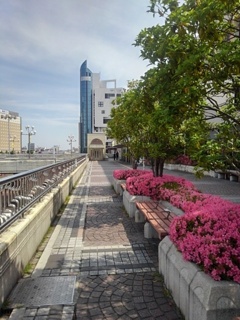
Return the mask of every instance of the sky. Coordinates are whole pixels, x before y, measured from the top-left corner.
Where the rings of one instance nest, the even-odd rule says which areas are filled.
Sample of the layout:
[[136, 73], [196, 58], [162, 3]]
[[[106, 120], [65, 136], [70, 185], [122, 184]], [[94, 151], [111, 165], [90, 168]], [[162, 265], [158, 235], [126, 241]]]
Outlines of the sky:
[[[27, 125], [34, 126], [36, 133], [31, 139], [35, 146], [50, 148], [57, 144], [62, 150], [70, 149], [70, 145], [67, 140], [73, 140], [72, 147], [78, 147], [78, 135], [80, 83], [79, 74], [81, 64], [86, 60], [90, 71], [101, 74], [101, 80], [117, 79], [117, 87], [127, 87], [128, 80], [139, 79], [149, 69], [148, 62], [140, 58], [140, 48], [133, 45], [137, 36], [142, 29], [153, 26], [160, 22], [158, 17], [153, 17], [152, 13], [147, 13], [150, 0], [0, 0], [0, 109], [18, 112], [22, 120], [23, 134]], [[23, 146], [27, 146], [27, 136], [23, 137]]]

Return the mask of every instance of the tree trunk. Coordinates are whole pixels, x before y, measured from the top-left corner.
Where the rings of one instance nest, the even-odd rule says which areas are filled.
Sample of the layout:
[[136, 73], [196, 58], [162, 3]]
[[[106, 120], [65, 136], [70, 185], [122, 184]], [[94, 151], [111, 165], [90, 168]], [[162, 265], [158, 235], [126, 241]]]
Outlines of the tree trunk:
[[133, 169], [137, 169], [138, 165], [138, 163], [136, 159], [132, 158], [132, 167]]
[[159, 166], [159, 176], [162, 177], [163, 175], [164, 164], [165, 160], [163, 159], [161, 159]]
[[153, 175], [156, 177], [160, 176], [161, 178], [163, 175], [163, 171], [165, 159], [161, 158], [156, 158], [155, 160], [154, 158], [153, 167]]

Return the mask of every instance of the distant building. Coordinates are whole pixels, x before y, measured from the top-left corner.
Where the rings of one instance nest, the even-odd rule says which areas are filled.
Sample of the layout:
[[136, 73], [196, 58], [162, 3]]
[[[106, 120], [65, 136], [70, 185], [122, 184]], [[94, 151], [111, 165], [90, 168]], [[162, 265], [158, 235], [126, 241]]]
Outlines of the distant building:
[[[119, 96], [124, 92], [124, 88], [117, 88], [116, 84], [116, 80], [100, 80], [100, 73], [92, 73], [90, 69], [87, 68], [87, 61], [84, 61], [80, 69], [80, 111], [79, 134], [79, 147], [80, 153], [88, 153], [87, 149], [88, 145], [87, 140], [87, 135], [91, 133], [104, 133], [107, 127], [107, 123], [110, 119], [110, 112], [113, 107], [112, 102], [115, 99]], [[106, 145], [111, 144], [111, 141], [106, 139]]]
[[0, 152], [7, 153], [20, 153], [21, 151], [21, 118], [18, 113], [11, 111], [4, 110], [0, 109]]
[[32, 142], [28, 143], [28, 150], [31, 152], [29, 153], [34, 153], [35, 151], [35, 143], [30, 143]]
[[103, 133], [91, 133], [93, 134], [88, 134], [87, 139], [88, 137], [88, 156], [90, 160], [96, 160], [98, 161], [103, 160], [105, 159], [106, 149], [106, 143], [105, 138], [106, 140], [106, 135]]
[[81, 65], [80, 72], [80, 112], [79, 135], [79, 143], [80, 141], [79, 149], [80, 153], [87, 153], [87, 135], [88, 133], [92, 133], [92, 73], [87, 67], [87, 61], [86, 61]]

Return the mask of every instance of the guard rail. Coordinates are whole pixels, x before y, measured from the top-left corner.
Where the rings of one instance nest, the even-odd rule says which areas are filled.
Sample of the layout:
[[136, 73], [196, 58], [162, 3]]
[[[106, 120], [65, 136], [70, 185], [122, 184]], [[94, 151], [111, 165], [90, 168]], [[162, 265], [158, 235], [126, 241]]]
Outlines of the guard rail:
[[81, 156], [75, 158], [35, 169], [0, 179], [0, 232], [1, 232], [12, 223], [19, 218], [24, 216], [24, 213], [54, 187], [56, 186], [75, 169], [86, 160], [86, 156]]

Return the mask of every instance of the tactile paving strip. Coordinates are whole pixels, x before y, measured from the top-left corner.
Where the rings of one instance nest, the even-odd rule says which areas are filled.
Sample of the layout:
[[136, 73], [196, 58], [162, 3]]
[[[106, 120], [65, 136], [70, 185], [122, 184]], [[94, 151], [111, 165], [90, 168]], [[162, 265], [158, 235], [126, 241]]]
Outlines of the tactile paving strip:
[[65, 304], [72, 304], [73, 300], [76, 278], [75, 276], [57, 276], [55, 277], [46, 277], [32, 278], [22, 279], [18, 284], [10, 296], [8, 303], [9, 302], [10, 307], [29, 306], [54, 305]]

